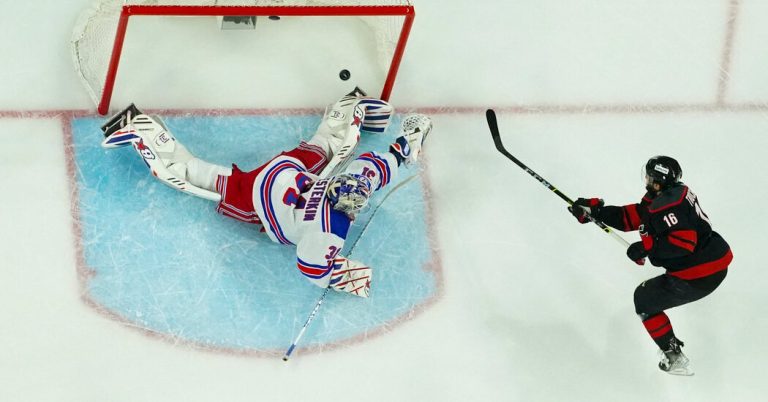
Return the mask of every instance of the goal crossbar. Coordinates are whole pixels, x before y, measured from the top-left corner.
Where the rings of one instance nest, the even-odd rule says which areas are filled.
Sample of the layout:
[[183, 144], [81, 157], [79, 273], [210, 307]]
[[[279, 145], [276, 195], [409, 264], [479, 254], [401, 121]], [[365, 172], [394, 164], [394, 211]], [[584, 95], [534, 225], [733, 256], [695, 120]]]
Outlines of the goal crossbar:
[[415, 8], [411, 5], [352, 5], [308, 6], [202, 6], [180, 5], [124, 5], [121, 11], [101, 99], [97, 109], [100, 114], [104, 115], [108, 113], [129, 19], [133, 16], [289, 16], [404, 16], [403, 22], [380, 98], [384, 100], [389, 100], [397, 73], [400, 65], [415, 16]]

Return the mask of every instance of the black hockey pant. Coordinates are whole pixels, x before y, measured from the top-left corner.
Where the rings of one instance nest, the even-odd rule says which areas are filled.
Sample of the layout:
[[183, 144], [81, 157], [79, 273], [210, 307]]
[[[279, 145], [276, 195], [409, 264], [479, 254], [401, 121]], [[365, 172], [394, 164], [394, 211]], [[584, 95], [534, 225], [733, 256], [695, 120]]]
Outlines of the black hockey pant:
[[650, 335], [663, 351], [667, 349], [670, 339], [674, 337], [671, 324], [664, 310], [683, 305], [700, 299], [712, 293], [722, 282], [727, 274], [727, 269], [705, 277], [693, 280], [684, 280], [670, 275], [664, 274], [645, 281], [636, 288], [634, 295], [635, 312], [640, 316]]

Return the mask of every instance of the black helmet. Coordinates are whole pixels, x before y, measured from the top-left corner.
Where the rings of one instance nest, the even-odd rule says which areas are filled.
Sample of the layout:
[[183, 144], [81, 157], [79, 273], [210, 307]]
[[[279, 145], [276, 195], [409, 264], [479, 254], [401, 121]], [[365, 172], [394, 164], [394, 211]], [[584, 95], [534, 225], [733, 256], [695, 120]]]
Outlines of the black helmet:
[[682, 177], [682, 170], [679, 163], [671, 157], [658, 155], [650, 158], [646, 164], [644, 169], [646, 185], [649, 186], [654, 183], [658, 184], [663, 188], [668, 187], [680, 181]]

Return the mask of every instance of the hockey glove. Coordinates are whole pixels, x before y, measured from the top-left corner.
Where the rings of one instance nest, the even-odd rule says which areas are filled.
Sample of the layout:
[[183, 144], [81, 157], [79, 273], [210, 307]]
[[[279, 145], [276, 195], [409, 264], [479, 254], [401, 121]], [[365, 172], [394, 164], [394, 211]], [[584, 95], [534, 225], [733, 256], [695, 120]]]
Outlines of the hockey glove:
[[587, 215], [588, 214], [596, 219], [597, 216], [604, 205], [604, 200], [597, 198], [591, 198], [587, 199], [583, 198], [578, 198], [568, 209], [580, 223], [584, 224], [591, 221]]
[[357, 261], [347, 259], [342, 257], [334, 258], [332, 272], [329, 286], [335, 291], [349, 293], [353, 295], [365, 298], [369, 296], [372, 273], [372, 269]]
[[640, 265], [644, 265], [645, 259], [649, 254], [644, 245], [642, 241], [633, 243], [629, 246], [626, 252], [627, 256], [637, 264]]

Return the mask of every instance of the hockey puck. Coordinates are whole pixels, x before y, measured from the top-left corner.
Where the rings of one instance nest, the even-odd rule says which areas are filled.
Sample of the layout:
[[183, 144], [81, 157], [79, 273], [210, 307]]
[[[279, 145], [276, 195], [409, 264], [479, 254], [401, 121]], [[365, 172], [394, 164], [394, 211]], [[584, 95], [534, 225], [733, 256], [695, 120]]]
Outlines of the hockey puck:
[[281, 17], [279, 16], [274, 15], [267, 17], [271, 20], [276, 21], [281, 19]]
[[351, 74], [348, 69], [344, 69], [340, 71], [339, 75], [340, 79], [344, 81], [348, 80], [351, 76]]

